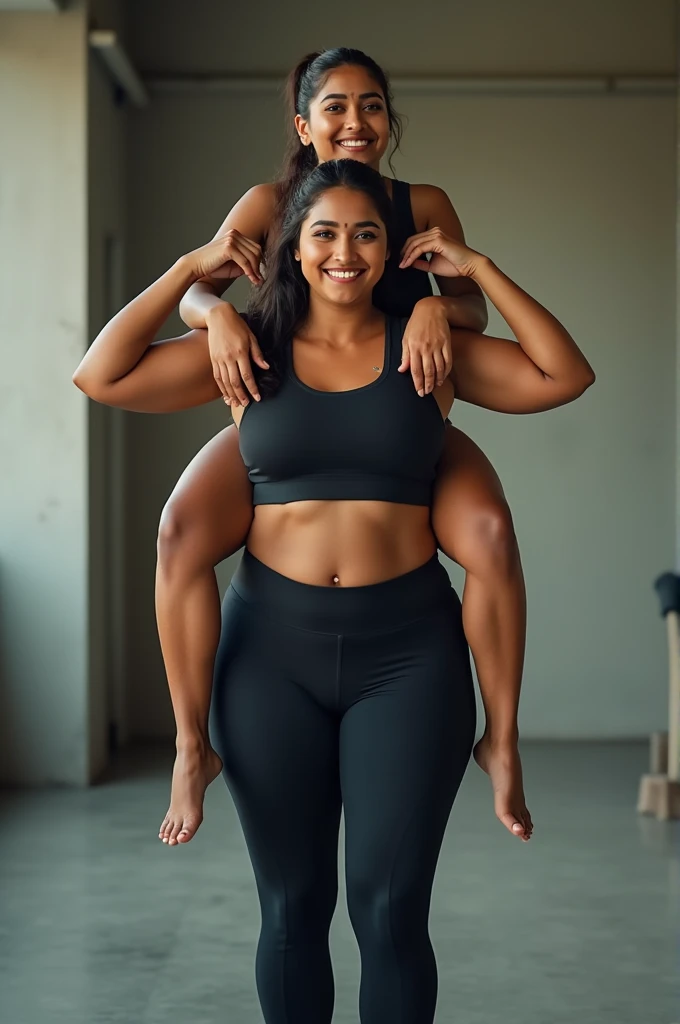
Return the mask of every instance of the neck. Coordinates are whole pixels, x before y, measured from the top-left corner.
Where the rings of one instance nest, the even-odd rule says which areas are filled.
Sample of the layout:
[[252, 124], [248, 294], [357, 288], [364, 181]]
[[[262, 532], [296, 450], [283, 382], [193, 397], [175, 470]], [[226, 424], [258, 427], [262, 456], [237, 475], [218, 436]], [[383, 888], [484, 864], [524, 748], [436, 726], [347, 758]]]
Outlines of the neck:
[[372, 305], [371, 297], [364, 298], [353, 304], [341, 304], [333, 303], [321, 296], [316, 295], [311, 292], [308, 314], [298, 333], [302, 337], [322, 338], [332, 343], [340, 345], [349, 340], [356, 341], [363, 333], [369, 333], [375, 329], [376, 322], [383, 319], [383, 314]]

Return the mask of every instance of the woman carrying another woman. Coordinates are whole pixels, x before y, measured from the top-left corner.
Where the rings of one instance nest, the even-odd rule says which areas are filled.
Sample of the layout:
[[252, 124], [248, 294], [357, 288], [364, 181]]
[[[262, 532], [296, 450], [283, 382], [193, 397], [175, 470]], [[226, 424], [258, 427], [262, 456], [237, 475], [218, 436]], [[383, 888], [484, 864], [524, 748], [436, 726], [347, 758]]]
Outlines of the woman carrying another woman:
[[[255, 186], [233, 207], [214, 240], [214, 253], [226, 262], [189, 288], [179, 307], [188, 328], [206, 328], [216, 380], [235, 411], [259, 393], [250, 360], [261, 369], [266, 365], [252, 331], [230, 304], [218, 298], [234, 277], [245, 273], [256, 286], [261, 281], [259, 261], [276, 236], [276, 222], [287, 198], [310, 170], [327, 160], [349, 157], [378, 171], [391, 141], [398, 146], [402, 131], [384, 71], [362, 51], [341, 48], [307, 56], [291, 74], [288, 88], [290, 143], [280, 182]], [[163, 513], [159, 537], [156, 605], [159, 631], [177, 726], [177, 750], [170, 807], [160, 829], [160, 839], [173, 846], [190, 840], [200, 823], [205, 788], [219, 772], [220, 763], [207, 738], [207, 719], [220, 623], [220, 604], [214, 566], [242, 545], [252, 520], [252, 489], [242, 460], [234, 427], [228, 427], [209, 442], [185, 470]], [[498, 818], [523, 841], [530, 836], [530, 817], [525, 804], [516, 726], [524, 650], [525, 602], [523, 578], [510, 513], [497, 475], [483, 453], [462, 431], [448, 425], [435, 483], [432, 520], [440, 548], [467, 571], [462, 603], [464, 628], [475, 662], [486, 715], [486, 730], [474, 753], [491, 778]], [[451, 326], [483, 332], [488, 321], [482, 291], [471, 277], [447, 277], [431, 267], [442, 296], [433, 296], [428, 273], [401, 263], [402, 248], [415, 236], [438, 229], [454, 241], [465, 242], [460, 222], [446, 194], [436, 187], [382, 179], [394, 209], [396, 242], [373, 299], [383, 312], [410, 318], [404, 333], [399, 370], [411, 370], [416, 390], [426, 396], [451, 370]]]
[[[459, 601], [440, 562], [430, 520], [431, 492], [445, 437], [445, 419], [455, 398], [505, 413], [532, 413], [575, 400], [595, 379], [590, 366], [566, 330], [485, 256], [444, 236], [422, 239], [407, 248], [404, 260], [425, 270], [424, 253], [434, 253], [430, 266], [437, 274], [476, 281], [511, 327], [519, 343], [460, 329], [451, 331], [453, 369], [439, 389], [421, 399], [398, 369], [405, 322], [374, 307], [372, 296], [389, 256], [391, 209], [380, 174], [354, 160], [324, 162], [306, 178], [289, 203], [248, 322], [271, 369], [258, 375], [262, 400], [235, 412], [256, 508], [245, 553], [226, 596], [215, 675], [211, 732], [241, 822], [254, 869], [263, 919], [256, 964], [258, 991], [266, 1024], [330, 1024], [335, 988], [327, 938], [337, 898], [337, 844], [341, 808], [345, 814], [347, 904], [361, 954], [360, 1020], [365, 1024], [432, 1024], [437, 998], [437, 968], [428, 930], [431, 888], [447, 820], [470, 754], [476, 725], [473, 687]], [[73, 379], [94, 400], [137, 411], [170, 411], [212, 401], [220, 392], [211, 368], [205, 331], [153, 344], [151, 339], [190, 285], [222, 264], [212, 243], [185, 256], [113, 318], [93, 343]]]

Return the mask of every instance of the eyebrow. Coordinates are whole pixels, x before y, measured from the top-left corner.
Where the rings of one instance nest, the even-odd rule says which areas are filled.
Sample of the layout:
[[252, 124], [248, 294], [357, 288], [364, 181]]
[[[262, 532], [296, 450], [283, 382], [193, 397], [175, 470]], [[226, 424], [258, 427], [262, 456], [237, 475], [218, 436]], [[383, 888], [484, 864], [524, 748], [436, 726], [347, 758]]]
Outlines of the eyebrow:
[[[338, 222], [327, 220], [319, 220], [310, 225], [310, 229], [319, 226], [338, 227], [340, 226]], [[354, 226], [355, 228], [372, 227], [380, 231], [380, 226], [375, 222], [368, 220], [367, 221], [357, 222]]]
[[[374, 92], [363, 93], [358, 98], [362, 100], [369, 98], [378, 98], [384, 101], [384, 98], [380, 92]], [[328, 94], [319, 102], [323, 103], [330, 99], [346, 99], [348, 98], [346, 94]]]

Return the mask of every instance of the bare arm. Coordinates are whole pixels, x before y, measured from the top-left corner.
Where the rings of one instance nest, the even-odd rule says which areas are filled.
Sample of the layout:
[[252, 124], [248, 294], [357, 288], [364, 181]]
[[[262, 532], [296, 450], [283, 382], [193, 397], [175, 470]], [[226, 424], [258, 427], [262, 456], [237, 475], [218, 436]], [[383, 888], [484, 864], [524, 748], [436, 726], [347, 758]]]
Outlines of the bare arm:
[[89, 397], [104, 404], [139, 412], [171, 412], [207, 403], [219, 397], [220, 391], [213, 377], [205, 331], [193, 331], [181, 337], [153, 343], [154, 336], [177, 304], [186, 289], [200, 274], [193, 253], [179, 259], [168, 271], [115, 315], [97, 336], [73, 375], [73, 382]]
[[[435, 280], [442, 295], [419, 300], [423, 303], [437, 304], [443, 312], [450, 327], [457, 327], [482, 332], [486, 329], [488, 322], [488, 313], [483, 292], [476, 282], [468, 278], [453, 278], [434, 274]], [[424, 223], [426, 231], [437, 227], [454, 240], [465, 244], [465, 236], [461, 222], [446, 192], [437, 186], [429, 185], [416, 185], [411, 187], [412, 203], [414, 215], [418, 222]]]
[[595, 381], [595, 375], [590, 365], [568, 332], [553, 315], [512, 281], [488, 258], [475, 254], [470, 276], [480, 285], [506, 321], [517, 339], [517, 343], [507, 339], [494, 338], [463, 330], [452, 330], [453, 370], [451, 376], [459, 399], [503, 413], [532, 413], [548, 410], [575, 400]]
[[[238, 200], [216, 232], [214, 239], [225, 238], [230, 232], [235, 232], [256, 246], [256, 255], [261, 256], [274, 214], [275, 196], [273, 185], [261, 184], [250, 189]], [[186, 325], [191, 328], [204, 328], [209, 326], [209, 320], [212, 315], [220, 316], [229, 311], [235, 312], [232, 304], [220, 298], [233, 282], [212, 274], [204, 276], [190, 286], [180, 301], [179, 312]], [[256, 283], [252, 276], [248, 275], [252, 283]]]

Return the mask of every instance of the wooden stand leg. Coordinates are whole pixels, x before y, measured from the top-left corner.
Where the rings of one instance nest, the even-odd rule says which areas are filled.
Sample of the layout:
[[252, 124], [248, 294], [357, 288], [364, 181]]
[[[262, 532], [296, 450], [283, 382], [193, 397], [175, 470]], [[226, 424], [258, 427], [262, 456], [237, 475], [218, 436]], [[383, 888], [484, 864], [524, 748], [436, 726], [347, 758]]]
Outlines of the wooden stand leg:
[[649, 771], [652, 775], [668, 773], [668, 732], [655, 732], [650, 735], [650, 764]]
[[654, 815], [658, 820], [680, 819], [680, 783], [669, 779], [667, 775], [661, 774], [654, 775], [648, 774], [642, 776], [640, 784], [638, 804], [638, 813]]
[[638, 813], [651, 814], [661, 820], [680, 819], [680, 640], [678, 611], [670, 610], [666, 615], [668, 636], [669, 672], [669, 727], [667, 739], [663, 733], [652, 734], [650, 749], [651, 773], [641, 777], [638, 800]]

